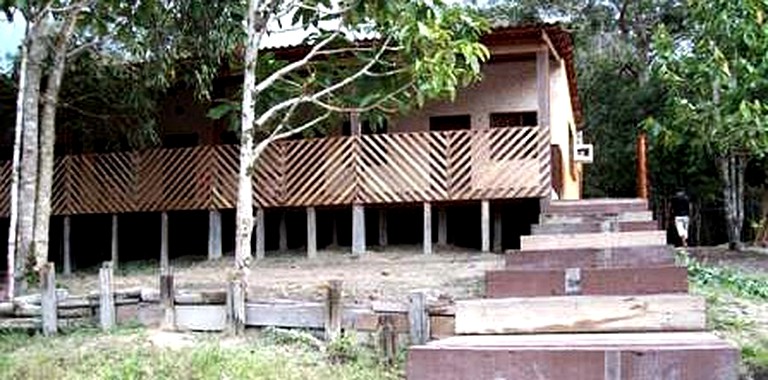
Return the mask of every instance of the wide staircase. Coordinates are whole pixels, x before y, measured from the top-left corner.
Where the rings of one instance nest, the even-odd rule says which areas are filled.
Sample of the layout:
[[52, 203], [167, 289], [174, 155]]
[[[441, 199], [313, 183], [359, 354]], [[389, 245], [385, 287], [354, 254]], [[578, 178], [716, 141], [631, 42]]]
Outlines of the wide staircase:
[[456, 336], [410, 348], [407, 367], [407, 379], [414, 380], [736, 380], [738, 375], [738, 350], [706, 330], [706, 307], [704, 298], [688, 295], [687, 269], [675, 265], [673, 249], [666, 245], [666, 233], [657, 230], [646, 201], [633, 199], [597, 199], [576, 201], [553, 201], [540, 218], [540, 224], [532, 227], [532, 235], [521, 237], [521, 250], [508, 253], [504, 269], [486, 272], [486, 298], [456, 302]]

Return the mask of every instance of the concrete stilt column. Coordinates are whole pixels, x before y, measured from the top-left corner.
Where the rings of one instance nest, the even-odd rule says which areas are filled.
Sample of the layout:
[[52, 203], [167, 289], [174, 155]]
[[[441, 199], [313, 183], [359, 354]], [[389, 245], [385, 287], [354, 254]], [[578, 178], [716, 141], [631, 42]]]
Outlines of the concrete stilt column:
[[481, 251], [484, 253], [490, 252], [490, 202], [487, 200], [482, 200], [481, 203]]
[[432, 254], [432, 223], [431, 204], [428, 202], [424, 202], [423, 205], [424, 210], [423, 221], [423, 252], [426, 256]]
[[279, 228], [279, 251], [284, 252], [288, 250], [287, 230], [286, 221], [286, 213], [284, 210], [281, 214]]
[[119, 256], [118, 253], [118, 244], [119, 240], [118, 235], [118, 218], [117, 214], [112, 214], [112, 221], [111, 244], [111, 259], [114, 270], [118, 269]]
[[307, 207], [307, 254], [308, 258], [313, 259], [317, 257], [316, 222], [316, 209], [313, 207]]
[[334, 212], [332, 216], [332, 231], [331, 242], [330, 246], [334, 248], [338, 247], [338, 236], [337, 219], [337, 215], [334, 209]]
[[160, 261], [161, 273], [168, 273], [170, 268], [169, 259], [168, 232], [168, 217], [167, 212], [161, 212], [161, 244]]
[[352, 255], [361, 255], [365, 253], [366, 249], [366, 239], [364, 206], [360, 204], [354, 204], [352, 207]]
[[447, 246], [447, 211], [444, 207], [438, 208], [438, 238], [437, 236], [439, 246]]
[[255, 226], [256, 243], [255, 245], [256, 255], [256, 259], [259, 260], [263, 259], [265, 256], [265, 222], [264, 209], [260, 207], [256, 209]]
[[70, 243], [71, 227], [71, 217], [68, 215], [63, 217], [63, 275], [67, 276], [71, 274], [72, 269], [71, 260], [71, 247]]
[[379, 246], [384, 247], [388, 246], [388, 234], [386, 209], [380, 209], [379, 212]]
[[502, 252], [502, 213], [500, 209], [494, 211], [493, 216], [493, 252]]
[[218, 210], [209, 210], [209, 225], [208, 248], [208, 260], [214, 260], [222, 258], [222, 238], [221, 215]]

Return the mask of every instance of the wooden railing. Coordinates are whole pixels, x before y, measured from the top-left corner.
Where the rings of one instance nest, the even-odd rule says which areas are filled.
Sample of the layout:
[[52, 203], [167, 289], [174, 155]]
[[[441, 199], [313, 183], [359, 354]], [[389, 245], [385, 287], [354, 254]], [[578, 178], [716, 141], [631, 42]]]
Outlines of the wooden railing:
[[[264, 207], [388, 203], [459, 200], [540, 197], [548, 195], [550, 184], [549, 136], [538, 127], [459, 131], [386, 134], [283, 141], [272, 144], [259, 159], [253, 177], [254, 201]], [[237, 146], [222, 145], [175, 149], [157, 149], [134, 152], [64, 156], [55, 161], [53, 208], [55, 214], [118, 213], [124, 212], [234, 208], [236, 198]], [[10, 163], [2, 162], [0, 169], [0, 213], [8, 215]]]

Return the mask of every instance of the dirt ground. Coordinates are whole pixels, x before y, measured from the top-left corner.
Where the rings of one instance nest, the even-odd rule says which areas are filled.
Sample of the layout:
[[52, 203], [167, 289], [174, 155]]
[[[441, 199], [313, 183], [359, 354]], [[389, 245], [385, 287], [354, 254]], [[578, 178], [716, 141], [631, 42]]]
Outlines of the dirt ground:
[[726, 266], [736, 268], [748, 272], [763, 274], [768, 274], [768, 250], [764, 248], [748, 248], [741, 252], [736, 252], [728, 250], [726, 246], [717, 246], [713, 247], [695, 247], [686, 249], [692, 256], [702, 261], [710, 264]]
[[[422, 255], [419, 247], [391, 247], [387, 252], [372, 251], [361, 257], [355, 258], [342, 251], [320, 251], [317, 259], [309, 260], [299, 252], [279, 255], [267, 253], [266, 259], [253, 265], [249, 281], [251, 296], [267, 299], [321, 300], [324, 295], [324, 286], [329, 280], [338, 279], [343, 280], [343, 295], [346, 302], [366, 305], [373, 301], [407, 302], [408, 292], [416, 290], [425, 291], [430, 298], [447, 300], [472, 298], [481, 296], [483, 292], [483, 276], [486, 270], [504, 267], [502, 256], [494, 254], [484, 254], [453, 249], [437, 250], [435, 254], [428, 256]], [[230, 256], [218, 261], [211, 262], [182, 259], [173, 261], [176, 289], [223, 289], [234, 262]], [[158, 276], [157, 263], [124, 263], [115, 278], [116, 290], [138, 286], [158, 288]], [[71, 294], [84, 294], [98, 289], [98, 277], [95, 270], [77, 273], [69, 278], [61, 278], [59, 283], [69, 289]]]

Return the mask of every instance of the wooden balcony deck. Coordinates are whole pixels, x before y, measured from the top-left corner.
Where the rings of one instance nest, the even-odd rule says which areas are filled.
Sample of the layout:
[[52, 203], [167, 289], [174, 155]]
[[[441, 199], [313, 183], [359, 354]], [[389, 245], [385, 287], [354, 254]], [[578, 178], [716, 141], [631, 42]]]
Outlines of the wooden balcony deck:
[[[536, 127], [440, 132], [425, 132], [335, 137], [275, 142], [265, 151], [256, 166], [253, 177], [254, 201], [263, 207], [342, 205], [356, 203], [366, 204], [541, 197], [549, 195], [550, 181], [549, 137], [546, 130]], [[61, 215], [150, 211], [224, 209], [236, 207], [237, 146], [222, 145], [175, 149], [155, 149], [133, 152], [58, 157], [55, 164], [53, 206], [54, 213]], [[1, 215], [9, 215], [10, 162], [0, 164], [0, 209]]]

